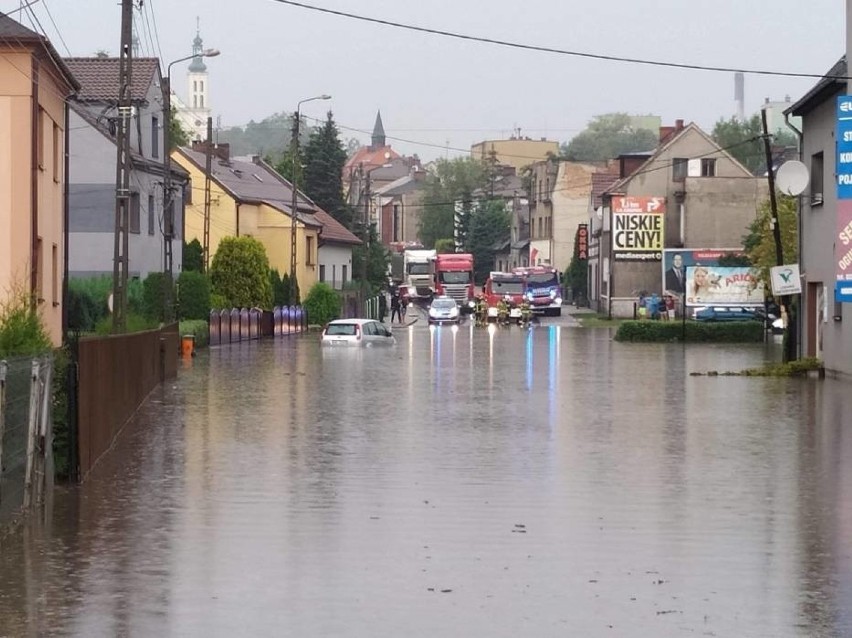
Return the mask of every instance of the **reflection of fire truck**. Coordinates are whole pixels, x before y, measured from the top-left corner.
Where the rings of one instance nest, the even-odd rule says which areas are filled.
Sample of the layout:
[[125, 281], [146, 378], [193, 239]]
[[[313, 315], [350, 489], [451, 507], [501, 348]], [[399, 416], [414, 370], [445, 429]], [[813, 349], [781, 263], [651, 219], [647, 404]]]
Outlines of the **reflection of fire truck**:
[[525, 282], [524, 294], [532, 308], [533, 312], [548, 315], [560, 316], [563, 299], [559, 271], [554, 268], [546, 266], [529, 266], [531, 267], [515, 268], [512, 273], [522, 276]]
[[440, 296], [447, 296], [455, 300], [463, 312], [470, 312], [474, 304], [474, 264], [473, 255], [464, 253], [437, 254], [435, 260], [435, 295]]
[[489, 320], [496, 318], [498, 313], [498, 304], [503, 299], [507, 300], [513, 309], [513, 318], [520, 317], [520, 305], [523, 300], [525, 291], [525, 279], [523, 275], [515, 273], [491, 272], [483, 287], [483, 292], [488, 308], [488, 316]]

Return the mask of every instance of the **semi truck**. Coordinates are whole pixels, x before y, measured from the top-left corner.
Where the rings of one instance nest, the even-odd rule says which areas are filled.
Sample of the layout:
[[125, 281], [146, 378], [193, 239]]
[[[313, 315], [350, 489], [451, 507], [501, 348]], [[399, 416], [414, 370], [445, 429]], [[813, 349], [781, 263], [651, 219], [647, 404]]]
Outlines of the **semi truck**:
[[429, 300], [434, 296], [434, 267], [436, 255], [436, 250], [418, 249], [405, 249], [404, 254], [404, 284], [408, 286], [409, 295], [411, 299]]
[[466, 253], [449, 253], [436, 255], [434, 269], [434, 290], [436, 295], [449, 297], [455, 300], [463, 312], [469, 313], [473, 310], [475, 293], [474, 278], [474, 259], [472, 254]]

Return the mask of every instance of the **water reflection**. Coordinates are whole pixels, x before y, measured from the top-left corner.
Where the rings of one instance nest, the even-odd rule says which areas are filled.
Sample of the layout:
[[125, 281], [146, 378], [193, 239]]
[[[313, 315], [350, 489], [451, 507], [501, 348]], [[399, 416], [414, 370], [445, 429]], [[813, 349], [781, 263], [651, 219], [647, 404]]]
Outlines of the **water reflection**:
[[313, 335], [271, 343], [237, 344], [203, 353], [175, 384], [154, 395], [86, 486], [58, 494], [52, 524], [15, 533], [0, 544], [0, 635], [285, 635], [289, 636], [578, 635], [840, 636], [852, 634], [852, 438], [844, 418], [852, 409], [848, 385], [828, 381], [689, 376], [693, 371], [744, 369], [778, 353], [758, 347], [615, 344], [608, 330], [574, 330], [555, 325], [480, 329], [465, 325], [396, 329], [396, 348], [321, 349]]

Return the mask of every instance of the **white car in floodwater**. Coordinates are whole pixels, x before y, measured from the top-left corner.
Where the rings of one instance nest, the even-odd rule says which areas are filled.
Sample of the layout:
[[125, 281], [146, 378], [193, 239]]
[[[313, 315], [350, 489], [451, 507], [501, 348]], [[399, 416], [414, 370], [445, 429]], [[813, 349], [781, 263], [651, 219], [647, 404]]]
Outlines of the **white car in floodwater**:
[[329, 322], [323, 330], [321, 340], [322, 346], [360, 346], [364, 347], [388, 345], [395, 345], [396, 341], [390, 329], [379, 321], [368, 319], [340, 319]]

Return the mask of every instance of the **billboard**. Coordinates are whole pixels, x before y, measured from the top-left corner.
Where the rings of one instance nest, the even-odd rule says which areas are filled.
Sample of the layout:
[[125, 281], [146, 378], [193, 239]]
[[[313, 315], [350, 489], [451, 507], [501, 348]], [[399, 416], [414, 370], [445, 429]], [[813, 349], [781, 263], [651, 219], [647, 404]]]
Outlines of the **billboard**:
[[849, 293], [844, 292], [852, 280], [852, 96], [842, 95], [837, 97], [836, 108], [836, 174], [837, 216], [834, 254], [836, 266], [836, 275], [835, 302], [851, 302]]
[[666, 205], [664, 197], [613, 196], [611, 204], [612, 208], [612, 245], [613, 259], [617, 261], [661, 261], [664, 242], [664, 226]]
[[751, 306], [763, 305], [765, 296], [763, 284], [757, 281], [750, 267], [725, 267], [700, 265], [686, 268], [685, 292], [685, 306], [726, 305]]
[[744, 256], [741, 248], [694, 249], [690, 248], [682, 248], [680, 249], [664, 249], [662, 263], [662, 289], [665, 294], [683, 295], [686, 290], [686, 268], [693, 266], [718, 266], [720, 258], [726, 255]]

